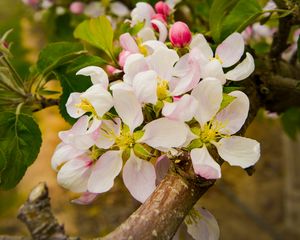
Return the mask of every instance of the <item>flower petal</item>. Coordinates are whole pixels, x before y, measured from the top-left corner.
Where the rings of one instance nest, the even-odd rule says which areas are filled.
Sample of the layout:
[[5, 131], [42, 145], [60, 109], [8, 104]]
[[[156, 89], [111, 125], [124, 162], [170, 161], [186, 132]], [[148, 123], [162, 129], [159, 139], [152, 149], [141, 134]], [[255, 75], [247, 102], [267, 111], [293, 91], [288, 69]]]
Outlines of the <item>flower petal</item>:
[[185, 143], [188, 133], [188, 128], [186, 124], [182, 122], [172, 120], [165, 118], [161, 118], [153, 121], [147, 124], [144, 128], [145, 132], [143, 136], [138, 142], [143, 142], [155, 148], [167, 148], [178, 147]]
[[139, 22], [144, 22], [145, 20], [145, 26], [150, 26], [151, 17], [155, 14], [155, 12], [151, 5], [147, 3], [142, 2], [138, 2], [140, 3], [137, 3], [135, 8], [133, 9], [131, 13], [132, 25], [133, 26]]
[[154, 30], [150, 27], [145, 27], [143, 28], [139, 31], [137, 35], [143, 42], [151, 40], [156, 40], [156, 38]]
[[129, 14], [129, 10], [126, 5], [125, 6], [122, 2], [118, 1], [117, 2], [113, 2], [109, 4], [111, 12], [117, 16], [122, 18], [123, 17], [127, 16]]
[[144, 41], [146, 42], [142, 43], [142, 46], [145, 46], [147, 49], [149, 54], [152, 54], [153, 53], [155, 49], [160, 48], [160, 47], [167, 48], [167, 47], [163, 42], [155, 40], [147, 40], [149, 41]]
[[80, 95], [81, 97], [81, 93], [76, 92], [72, 92], [74, 93], [71, 93], [67, 101], [66, 105], [66, 109], [69, 115], [74, 118], [78, 118], [83, 115], [86, 111], [83, 110], [75, 106], [81, 102]]
[[83, 193], [79, 198], [77, 198], [72, 200], [71, 203], [73, 203], [81, 205], [87, 205], [91, 203], [91, 202], [95, 200], [95, 199], [99, 194], [92, 193], [88, 192]]
[[250, 104], [247, 95], [240, 91], [234, 91], [228, 94], [231, 96], [237, 97], [230, 104], [218, 113], [217, 112], [216, 119], [216, 124], [222, 123], [224, 126], [219, 131], [220, 133], [233, 135], [231, 134], [233, 134], [240, 130], [240, 129], [243, 125], [248, 115], [249, 109]]
[[108, 120], [102, 120], [102, 123], [95, 137], [95, 145], [98, 147], [103, 149], [107, 149], [111, 147], [115, 142], [115, 138], [120, 135], [121, 125], [121, 121], [119, 118], [115, 118], [114, 121]]
[[90, 177], [88, 181], [88, 191], [94, 193], [100, 193], [105, 192], [112, 188], [114, 181], [115, 177], [119, 174], [122, 168], [122, 152], [120, 151], [109, 151], [105, 153], [96, 161], [96, 162], [92, 169], [92, 171]]
[[226, 78], [226, 79], [234, 81], [239, 81], [244, 79], [250, 76], [252, 72], [253, 72], [255, 67], [254, 60], [251, 54], [250, 53], [246, 53], [246, 58], [239, 64], [233, 69], [229, 71], [225, 74]]
[[87, 184], [91, 171], [91, 162], [93, 161], [86, 156], [82, 156], [75, 159], [73, 159], [65, 163], [59, 171], [57, 175], [57, 180], [60, 185], [74, 192], [85, 192], [87, 189]]
[[150, 21], [152, 22], [151, 23], [157, 27], [159, 32], [159, 41], [164, 42], [165, 42], [166, 39], [168, 35], [168, 31], [167, 28], [163, 22], [159, 20], [154, 19]]
[[159, 157], [158, 158], [155, 165], [156, 179], [156, 185], [158, 185], [163, 179], [166, 175], [169, 169], [171, 162], [169, 158], [165, 155], [163, 155]]
[[208, 59], [214, 58], [213, 57], [213, 52], [211, 48], [203, 35], [204, 34], [198, 34], [194, 36], [193, 36], [192, 40], [190, 44], [190, 48], [192, 49], [194, 48], [198, 48], [204, 56]]
[[205, 145], [204, 144], [202, 148], [196, 148], [191, 150], [191, 156], [193, 167], [194, 170], [196, 174], [206, 179], [217, 179], [221, 177], [221, 169], [219, 164], [212, 158], [207, 149]]
[[174, 120], [183, 121], [181, 122], [189, 121], [193, 118], [198, 107], [198, 102], [193, 96], [186, 94], [185, 95], [181, 97], [178, 101], [175, 101], [172, 103], [165, 102], [162, 111], [162, 115], [170, 119]]
[[243, 137], [237, 136], [232, 136], [230, 137], [221, 139], [218, 143], [214, 143], [217, 149], [220, 156], [231, 165], [234, 166], [241, 166], [239, 167], [245, 168], [249, 167], [253, 165], [259, 160], [260, 156], [260, 143], [255, 140]]
[[132, 133], [136, 127], [137, 127], [141, 125], [143, 121], [143, 118], [142, 107], [137, 98], [132, 88], [125, 83], [120, 83], [113, 85], [111, 88], [113, 92], [114, 104], [114, 106], [118, 114], [121, 118], [124, 123], [128, 125]]
[[157, 101], [157, 76], [156, 72], [152, 70], [148, 70], [148, 71], [137, 73], [133, 80], [133, 81], [132, 85], [136, 95], [140, 103], [150, 103], [155, 104]]
[[179, 57], [176, 51], [171, 49], [163, 48], [159, 48], [154, 51], [152, 55], [151, 55], [147, 58], [150, 69], [154, 70], [162, 80], [163, 79], [169, 80], [171, 77], [173, 71], [173, 67], [175, 63], [179, 60]]
[[129, 158], [125, 164], [123, 170], [123, 180], [125, 185], [128, 189], [132, 196], [138, 201], [143, 202], [150, 196], [155, 189], [155, 182], [156, 176], [154, 166], [149, 162], [141, 159], [134, 155], [133, 151], [132, 151]]
[[91, 77], [91, 80], [93, 84], [100, 84], [104, 87], [103, 88], [107, 89], [109, 82], [108, 77], [106, 73], [102, 68], [95, 66], [90, 66], [83, 68], [76, 73], [76, 75], [80, 75], [89, 76]]
[[137, 44], [132, 36], [128, 33], [125, 33], [120, 36], [120, 44], [124, 50], [129, 51], [131, 53], [137, 53], [139, 52], [139, 48], [138, 48]]
[[224, 67], [229, 67], [238, 62], [244, 52], [244, 41], [242, 35], [239, 33], [235, 32], [230, 35], [217, 47], [215, 55], [221, 59], [223, 68]]
[[134, 78], [137, 73], [142, 72], [148, 70], [148, 66], [145, 57], [141, 54], [133, 54], [129, 56], [128, 56], [125, 63], [124, 68], [124, 73], [125, 73], [123, 78], [125, 82], [131, 85]]
[[200, 219], [193, 219], [192, 224], [187, 224], [187, 222], [186, 221], [187, 229], [188, 233], [196, 240], [219, 240], [220, 232], [220, 230], [217, 222], [214, 216], [208, 211], [206, 209], [197, 207], [196, 209], [199, 213], [200, 217]]
[[201, 74], [202, 78], [207, 78], [212, 77], [217, 79], [223, 84], [225, 84], [226, 80], [225, 74], [224, 74], [222, 66], [218, 59], [213, 59], [206, 64], [203, 66]]
[[95, 110], [97, 114], [98, 117], [101, 117], [112, 108], [113, 104], [113, 100], [111, 95], [102, 85], [98, 84], [96, 84], [87, 89], [81, 96], [82, 99], [87, 99], [91, 104]]
[[213, 118], [218, 111], [220, 107], [223, 97], [223, 91], [222, 86], [219, 80], [214, 78], [207, 78], [203, 80], [193, 89], [191, 95], [197, 99], [197, 100], [199, 104], [195, 115], [196, 120], [200, 123], [201, 126], [204, 126], [205, 123]]

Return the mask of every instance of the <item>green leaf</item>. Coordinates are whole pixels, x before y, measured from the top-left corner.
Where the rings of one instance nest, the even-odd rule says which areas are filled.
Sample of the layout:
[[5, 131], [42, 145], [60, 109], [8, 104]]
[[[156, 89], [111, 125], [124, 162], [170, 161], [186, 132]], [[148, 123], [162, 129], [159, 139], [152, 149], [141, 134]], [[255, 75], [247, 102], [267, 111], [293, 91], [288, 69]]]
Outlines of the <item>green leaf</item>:
[[107, 16], [100, 16], [100, 17], [87, 20], [83, 21], [82, 23], [78, 25], [74, 32], [74, 37], [83, 40], [96, 47], [102, 50], [112, 59], [114, 59], [113, 52], [113, 39], [114, 33], [111, 25], [109, 21], [106, 17]]
[[257, 0], [214, 0], [210, 11], [209, 20], [209, 24], [212, 36], [214, 40], [218, 43], [225, 39], [229, 35], [234, 32], [239, 32], [243, 31], [246, 27], [255, 21], [262, 13], [262, 9]]
[[[0, 188], [5, 189], [9, 189], [14, 187], [21, 179], [25, 173], [26, 169], [33, 163], [37, 156], [39, 152], [42, 141], [41, 137], [41, 133], [39, 127], [31, 116], [23, 113], [17, 114], [13, 112], [2, 112], [0, 116], [0, 130], [1, 134], [0, 139], [0, 166], [5, 166], [5, 168], [0, 171], [1, 174], [0, 179], [1, 179]], [[8, 162], [4, 163], [5, 159], [4, 160], [3, 153], [6, 158]]]
[[300, 108], [291, 108], [289, 109], [281, 115], [281, 121], [284, 129], [288, 136], [294, 140], [296, 140], [297, 136], [297, 134], [300, 130]]
[[1, 183], [1, 177], [2, 173], [6, 167], [7, 163], [7, 159], [3, 151], [3, 150], [0, 149], [0, 185]]
[[42, 74], [46, 74], [58, 67], [67, 63], [73, 60], [77, 57], [87, 52], [83, 50], [83, 49], [82, 45], [78, 43], [64, 42], [58, 42], [56, 43], [52, 43], [46, 46], [40, 53], [37, 64], [37, 69], [38, 73]]
[[76, 75], [76, 72], [82, 68], [93, 65], [99, 66], [104, 64], [104, 60], [99, 57], [93, 56], [81, 56], [74, 60], [70, 65], [62, 67], [56, 70], [55, 71], [57, 79], [59, 79], [61, 83], [62, 89], [62, 94], [60, 100], [59, 107], [61, 115], [63, 116], [65, 120], [72, 124], [76, 121], [72, 118], [67, 113], [65, 105], [69, 97], [72, 92], [83, 92], [92, 85], [90, 78], [86, 76]]
[[223, 109], [229, 105], [235, 98], [236, 100], [236, 97], [229, 95], [225, 93], [223, 93], [223, 99], [221, 103], [220, 109], [219, 111], [223, 110]]
[[244, 87], [230, 86], [226, 86], [228, 87], [223, 87], [223, 92], [227, 94], [233, 91], [240, 90], [240, 91], [244, 90]]

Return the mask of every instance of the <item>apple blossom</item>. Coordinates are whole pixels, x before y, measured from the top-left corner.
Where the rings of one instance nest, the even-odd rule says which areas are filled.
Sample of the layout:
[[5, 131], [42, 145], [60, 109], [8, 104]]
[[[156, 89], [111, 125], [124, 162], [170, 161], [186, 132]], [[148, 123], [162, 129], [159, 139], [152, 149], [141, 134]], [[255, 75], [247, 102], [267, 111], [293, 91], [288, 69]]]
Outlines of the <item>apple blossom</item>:
[[166, 3], [162, 1], [160, 1], [155, 4], [155, 9], [157, 13], [162, 14], [165, 18], [170, 15], [171, 10], [170, 6]]
[[188, 26], [184, 23], [179, 21], [177, 22], [175, 22], [171, 27], [169, 33], [169, 38], [173, 46], [177, 47], [182, 48], [186, 46], [190, 43], [192, 39], [192, 35], [190, 30]]
[[77, 2], [72, 2], [69, 8], [71, 12], [75, 14], [79, 14], [83, 13], [85, 5], [84, 3], [80, 1], [75, 1]]

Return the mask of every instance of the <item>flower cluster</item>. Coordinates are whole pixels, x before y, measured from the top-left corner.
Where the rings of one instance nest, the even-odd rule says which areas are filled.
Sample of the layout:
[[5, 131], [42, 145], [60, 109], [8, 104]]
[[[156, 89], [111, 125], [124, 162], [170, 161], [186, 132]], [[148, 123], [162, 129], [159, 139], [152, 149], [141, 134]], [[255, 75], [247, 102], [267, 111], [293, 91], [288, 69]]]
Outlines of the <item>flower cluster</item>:
[[236, 32], [231, 34], [213, 51], [203, 34], [192, 34], [186, 24], [181, 22], [172, 22], [173, 4], [158, 1], [154, 10], [148, 3], [139, 3], [131, 13], [131, 27], [143, 21], [143, 26], [135, 36], [125, 33], [120, 36], [119, 42], [122, 49], [119, 55], [119, 65], [114, 70], [124, 74], [118, 81], [110, 82], [107, 74], [102, 68], [95, 66], [84, 67], [77, 74], [91, 77], [92, 86], [83, 92], [75, 92], [70, 95], [66, 105], [67, 111], [70, 116], [78, 119], [71, 129], [58, 133], [62, 142], [58, 146], [52, 158], [52, 167], [58, 171], [57, 178], [60, 185], [83, 195], [74, 202], [85, 204], [93, 200], [97, 194], [105, 192], [112, 188], [115, 178], [122, 171], [124, 184], [135, 199], [143, 203], [154, 190], [161, 174], [162, 162], [167, 154], [177, 155], [178, 151], [189, 151], [194, 172], [205, 179], [216, 179], [221, 177], [221, 168], [208, 151], [214, 146], [221, 157], [231, 165], [246, 168], [255, 164], [260, 157], [260, 145], [256, 140], [234, 135], [241, 129], [248, 115], [249, 107], [249, 99], [243, 92], [236, 90], [227, 94], [223, 93], [223, 86], [230, 81], [239, 81], [248, 77], [254, 71], [254, 60], [250, 53], [244, 53], [244, 41], [242, 35]]

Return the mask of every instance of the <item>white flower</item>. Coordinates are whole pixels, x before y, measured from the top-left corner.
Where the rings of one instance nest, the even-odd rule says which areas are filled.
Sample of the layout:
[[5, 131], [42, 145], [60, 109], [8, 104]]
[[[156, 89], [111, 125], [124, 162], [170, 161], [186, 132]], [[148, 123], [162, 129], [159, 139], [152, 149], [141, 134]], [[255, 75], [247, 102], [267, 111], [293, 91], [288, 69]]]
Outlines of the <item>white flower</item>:
[[190, 46], [191, 50], [196, 49], [203, 55], [197, 58], [203, 68], [201, 71], [201, 77], [204, 78], [210, 77], [214, 77], [220, 80], [223, 85], [226, 81], [226, 79], [234, 81], [239, 81], [244, 79], [248, 77], [254, 70], [254, 60], [250, 53], [246, 53], [246, 58], [239, 64], [233, 69], [225, 73], [224, 74], [223, 68], [227, 68], [232, 66], [238, 62], [242, 56], [244, 52], [244, 43], [243, 38], [241, 34], [235, 32], [229, 36], [218, 46], [214, 55], [212, 50], [207, 42], [205, 38], [202, 34], [198, 34], [194, 36]]
[[240, 130], [247, 117], [249, 109], [249, 99], [242, 91], [232, 91], [229, 95], [236, 98], [227, 106], [224, 109], [220, 110], [221, 103], [223, 98], [222, 85], [218, 79], [209, 78], [201, 81], [196, 88], [192, 91], [192, 95], [198, 100], [198, 107], [195, 116], [200, 125], [200, 132], [195, 134], [199, 137], [195, 140], [200, 141], [201, 145], [191, 150], [191, 154], [192, 162], [195, 173], [207, 179], [215, 179], [221, 177], [221, 171], [220, 167], [209, 154], [207, 147], [211, 144], [215, 145], [220, 156], [231, 165], [246, 168], [255, 164], [258, 160], [260, 156], [260, 144], [256, 141], [248, 138], [237, 136], [231, 136]]

